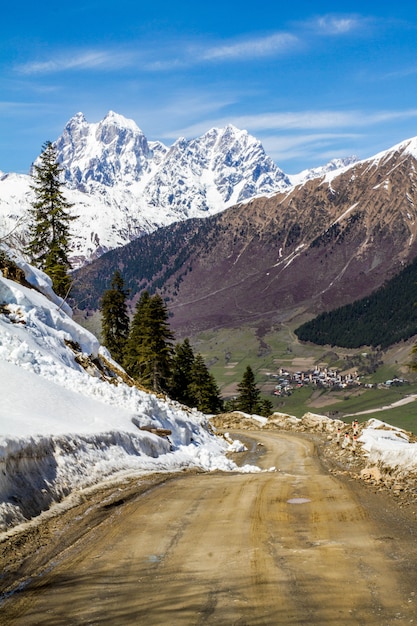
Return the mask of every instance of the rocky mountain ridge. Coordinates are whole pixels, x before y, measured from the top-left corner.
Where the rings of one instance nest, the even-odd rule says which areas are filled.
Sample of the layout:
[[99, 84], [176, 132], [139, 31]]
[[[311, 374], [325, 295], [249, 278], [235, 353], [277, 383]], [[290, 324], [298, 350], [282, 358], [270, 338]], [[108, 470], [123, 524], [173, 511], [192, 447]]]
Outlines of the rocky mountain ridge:
[[[213, 128], [200, 137], [189, 140], [180, 137], [170, 148], [159, 142], [149, 141], [135, 122], [111, 111], [99, 123], [89, 123], [81, 112], [71, 118], [54, 144], [64, 173], [67, 199], [74, 204], [74, 212], [79, 218], [73, 225], [74, 236], [72, 260], [75, 268], [107, 251], [122, 246], [140, 236], [177, 221], [216, 214], [228, 207], [260, 195], [268, 195], [291, 188], [293, 181], [272, 160], [265, 152], [260, 142], [245, 131], [230, 125], [222, 129]], [[0, 216], [4, 224], [3, 231], [8, 232], [19, 218], [23, 219], [22, 229], [32, 198], [29, 176], [3, 173], [0, 177]], [[297, 183], [351, 161], [336, 160], [316, 171], [307, 170], [297, 177]]]

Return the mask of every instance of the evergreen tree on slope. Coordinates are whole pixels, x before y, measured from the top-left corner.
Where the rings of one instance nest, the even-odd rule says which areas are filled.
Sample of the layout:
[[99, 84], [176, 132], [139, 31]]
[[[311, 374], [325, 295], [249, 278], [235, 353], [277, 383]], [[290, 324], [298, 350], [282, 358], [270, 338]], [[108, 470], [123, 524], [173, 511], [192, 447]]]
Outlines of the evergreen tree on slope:
[[174, 336], [169, 327], [168, 320], [168, 312], [165, 304], [159, 293], [151, 297], [145, 290], [137, 304], [126, 346], [124, 364], [127, 372], [145, 386], [159, 392], [168, 392], [169, 386]]
[[124, 282], [120, 271], [116, 269], [112, 279], [110, 289], [104, 292], [102, 299], [102, 307], [101, 311], [102, 317], [102, 326], [103, 342], [110, 352], [112, 356], [118, 363], [122, 364], [123, 362], [126, 344], [129, 333], [129, 319], [126, 301], [129, 292], [124, 287]]
[[177, 343], [172, 361], [172, 368], [170, 388], [170, 397], [188, 406], [192, 406], [193, 402], [189, 390], [189, 386], [191, 379], [192, 368], [195, 360], [194, 354], [188, 338], [187, 338], [181, 343]]
[[214, 378], [207, 368], [201, 355], [197, 353], [191, 371], [191, 381], [188, 388], [191, 406], [195, 406], [200, 411], [208, 414], [221, 412], [223, 408], [223, 404], [218, 387]]
[[46, 272], [52, 280], [54, 289], [57, 294], [63, 297], [67, 296], [71, 283], [68, 273], [71, 267], [68, 259], [70, 234], [69, 223], [76, 218], [69, 214], [68, 210], [72, 205], [66, 201], [61, 188], [60, 176], [63, 170], [57, 162], [57, 154], [52, 144], [49, 140], [43, 145], [39, 163], [34, 165], [32, 175], [33, 183], [31, 187], [35, 193], [35, 199], [32, 204], [32, 222], [29, 229], [29, 239], [27, 250], [33, 264]]
[[260, 404], [260, 391], [255, 383], [255, 377], [252, 368], [248, 365], [245, 371], [241, 382], [239, 383], [238, 388], [239, 393], [237, 399], [237, 406], [239, 410], [251, 414], [255, 413], [259, 410]]

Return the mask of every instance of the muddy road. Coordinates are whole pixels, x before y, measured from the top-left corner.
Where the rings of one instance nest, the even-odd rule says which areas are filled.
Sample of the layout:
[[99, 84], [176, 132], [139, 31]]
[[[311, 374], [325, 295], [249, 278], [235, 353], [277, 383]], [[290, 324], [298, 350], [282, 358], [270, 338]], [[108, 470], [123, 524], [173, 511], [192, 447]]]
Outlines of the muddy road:
[[[200, 474], [182, 475], [156, 485], [131, 498], [114, 500], [100, 517], [89, 518], [87, 509], [80, 517], [81, 531], [69, 540], [71, 524], [67, 521], [67, 530], [57, 527], [54, 535], [60, 532], [66, 549], [55, 553], [49, 565], [5, 601], [0, 608], [0, 623], [23, 626], [38, 625], [198, 625], [209, 624], [258, 626], [279, 624], [310, 625], [358, 624], [379, 626], [417, 622], [417, 554], [414, 518], [386, 496], [373, 494], [353, 481], [342, 481], [323, 469], [310, 440], [296, 435], [269, 432], [252, 434], [253, 451], [260, 466], [266, 469], [274, 465], [277, 471], [252, 474]], [[34, 562], [37, 544], [33, 537]]]

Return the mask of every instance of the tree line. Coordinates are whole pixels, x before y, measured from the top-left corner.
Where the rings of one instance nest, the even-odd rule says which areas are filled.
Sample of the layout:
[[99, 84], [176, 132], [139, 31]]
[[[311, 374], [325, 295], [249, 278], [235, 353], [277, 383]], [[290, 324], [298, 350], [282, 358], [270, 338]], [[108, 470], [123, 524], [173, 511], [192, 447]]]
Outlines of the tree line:
[[384, 349], [395, 343], [406, 340], [417, 334], [417, 258], [398, 274], [389, 280], [369, 296], [338, 308], [321, 314], [297, 328], [295, 332], [299, 339], [321, 345], [330, 345], [351, 348], [358, 348], [362, 346], [380, 347]]
[[188, 339], [174, 345], [174, 335], [169, 326], [169, 313], [165, 303], [159, 294], [150, 295], [147, 291], [143, 292], [136, 305], [134, 314], [130, 322], [127, 305], [128, 291], [125, 287], [120, 271], [115, 270], [110, 288], [104, 292], [101, 305], [103, 343], [108, 349], [113, 358], [121, 365], [132, 378], [148, 389], [169, 395], [173, 399], [190, 406], [195, 406], [200, 410], [207, 413], [216, 413], [221, 411], [223, 407], [220, 392], [214, 379], [208, 370], [201, 355], [194, 355]]

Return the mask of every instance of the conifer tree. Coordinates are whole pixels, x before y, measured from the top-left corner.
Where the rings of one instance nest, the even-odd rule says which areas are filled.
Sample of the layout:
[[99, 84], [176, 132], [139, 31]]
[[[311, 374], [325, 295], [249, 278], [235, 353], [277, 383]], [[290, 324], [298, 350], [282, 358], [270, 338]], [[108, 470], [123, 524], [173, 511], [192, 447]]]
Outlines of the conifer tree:
[[168, 312], [165, 304], [159, 293], [151, 297], [145, 290], [137, 304], [126, 346], [125, 367], [129, 374], [144, 385], [156, 391], [168, 392], [169, 384], [174, 336], [169, 327], [168, 320]]
[[191, 381], [191, 373], [195, 358], [193, 351], [188, 338], [185, 338], [183, 342], [176, 344], [172, 362], [171, 372], [170, 397], [188, 406], [192, 406], [192, 399], [189, 390], [189, 385]]
[[201, 354], [196, 354], [193, 365], [191, 369], [191, 380], [188, 390], [192, 406], [205, 413], [217, 413], [222, 410], [223, 404], [218, 387], [214, 378], [205, 364]]
[[273, 413], [273, 403], [268, 399], [263, 399], [260, 401], [259, 408], [259, 413], [261, 416], [268, 417]]
[[146, 325], [146, 319], [148, 315], [148, 311], [150, 300], [150, 296], [148, 292], [144, 291], [137, 302], [134, 315], [131, 324], [127, 342], [125, 348], [125, 354], [123, 363], [126, 370], [133, 378], [140, 380], [142, 372], [142, 361], [140, 357], [139, 351], [147, 336]]
[[102, 326], [103, 342], [110, 352], [112, 356], [118, 363], [122, 364], [124, 358], [125, 348], [129, 333], [129, 318], [126, 301], [129, 291], [125, 289], [123, 279], [119, 270], [116, 270], [112, 279], [110, 289], [104, 292], [102, 299], [102, 308], [101, 312], [102, 318]]
[[55, 292], [62, 297], [66, 296], [71, 284], [71, 280], [68, 274], [70, 264], [68, 259], [70, 234], [69, 224], [76, 217], [69, 215], [68, 210], [72, 205], [66, 201], [61, 188], [60, 176], [63, 170], [57, 162], [57, 154], [52, 144], [49, 140], [43, 145], [39, 163], [33, 166], [32, 176], [33, 182], [31, 186], [35, 194], [31, 212], [33, 220], [29, 230], [29, 241], [27, 245], [27, 251], [33, 264], [46, 272], [51, 278]]
[[243, 411], [250, 414], [255, 413], [259, 410], [260, 400], [260, 391], [255, 383], [255, 377], [252, 368], [248, 365], [245, 371], [241, 382], [239, 383], [238, 388], [239, 393], [237, 399], [237, 403], [239, 410]]

